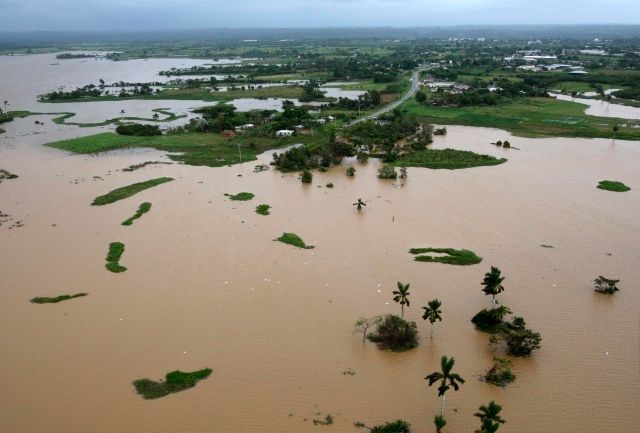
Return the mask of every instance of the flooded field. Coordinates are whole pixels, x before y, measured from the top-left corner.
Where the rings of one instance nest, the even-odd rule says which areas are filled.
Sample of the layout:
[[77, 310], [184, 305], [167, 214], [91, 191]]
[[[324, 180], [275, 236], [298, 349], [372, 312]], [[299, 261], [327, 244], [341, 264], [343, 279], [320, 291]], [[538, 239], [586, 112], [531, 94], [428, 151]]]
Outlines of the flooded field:
[[[251, 162], [221, 169], [174, 164], [149, 166], [129, 173], [120, 169], [143, 161], [170, 161], [163, 153], [145, 149], [111, 152], [94, 156], [70, 154], [43, 146], [47, 142], [113, 129], [54, 125], [46, 115], [6, 122], [0, 138], [0, 167], [20, 176], [0, 184], [0, 210], [25, 224], [21, 227], [0, 226], [0, 331], [1, 433], [53, 433], [354, 432], [354, 420], [370, 425], [402, 417], [418, 432], [432, 431], [432, 418], [440, 410], [436, 391], [423, 378], [438, 368], [441, 355], [455, 356], [457, 373], [467, 380], [459, 392], [447, 393], [447, 432], [469, 432], [478, 426], [472, 412], [492, 399], [503, 405], [506, 432], [636, 433], [640, 424], [640, 152], [639, 143], [598, 139], [526, 139], [495, 129], [448, 126], [448, 135], [436, 137], [433, 147], [463, 149], [508, 158], [506, 164], [455, 171], [409, 168], [407, 180], [383, 181], [376, 179], [377, 159], [363, 165], [351, 160], [324, 173], [315, 172], [312, 185], [301, 184], [296, 173], [253, 172], [254, 165], [270, 161], [270, 152]], [[481, 292], [481, 279], [493, 264], [503, 269], [506, 290], [498, 299], [543, 335], [542, 348], [530, 358], [513, 358], [516, 382], [503, 389], [478, 381], [497, 353], [488, 344], [488, 335], [475, 330], [469, 319], [491, 301]], [[398, 281], [411, 283], [411, 303], [404, 314], [418, 323], [421, 339], [419, 348], [401, 354], [381, 351], [351, 331], [357, 317], [400, 312], [391, 295]], [[158, 400], [146, 401], [135, 393], [131, 381], [146, 377], [156, 380], [173, 369], [188, 371], [211, 367], [213, 375], [190, 390]], [[424, 246], [466, 248], [484, 258], [481, 264], [463, 267], [414, 262], [408, 248]], [[120, 186], [163, 176], [176, 180], [107, 206], [89, 206], [94, 198]], [[21, 90], [10, 88], [12, 109], [36, 109], [35, 96], [48, 85], [27, 80]], [[443, 318], [432, 341], [421, 308], [433, 297], [442, 300]], [[121, 262], [129, 271], [113, 275], [103, 267], [110, 241], [127, 244]], [[593, 292], [592, 281], [598, 274], [621, 279], [621, 291], [610, 298]], [[180, 112], [188, 101], [127, 101], [151, 106], [126, 106], [127, 115], [165, 106]], [[33, 305], [29, 298], [87, 291], [89, 296], [54, 305]], [[106, 119], [112, 115], [108, 103], [83, 103], [78, 117]], [[272, 241], [284, 232], [295, 232], [316, 249], [303, 250]], [[633, 189], [623, 194], [596, 189], [602, 179], [621, 180]], [[154, 207], [130, 227], [120, 225], [145, 200]], [[253, 192], [255, 199], [245, 202], [228, 201], [224, 193]], [[315, 426], [311, 420], [331, 413], [336, 421], [332, 426]], [[270, 216], [256, 215], [255, 206], [271, 204]], [[515, 149], [496, 148], [488, 143], [507, 139]], [[130, 75], [108, 76], [103, 68], [99, 78], [135, 80]], [[351, 205], [359, 197], [368, 204], [360, 213]], [[355, 178], [344, 175], [349, 164], [357, 168]]]
[[585, 110], [586, 114], [594, 116], [611, 117], [626, 119], [640, 119], [640, 108], [618, 104], [611, 103], [607, 101], [583, 98], [574, 98], [570, 95], [558, 94], [553, 93], [552, 96], [553, 96], [560, 100], [571, 101], [579, 103], [588, 106]]

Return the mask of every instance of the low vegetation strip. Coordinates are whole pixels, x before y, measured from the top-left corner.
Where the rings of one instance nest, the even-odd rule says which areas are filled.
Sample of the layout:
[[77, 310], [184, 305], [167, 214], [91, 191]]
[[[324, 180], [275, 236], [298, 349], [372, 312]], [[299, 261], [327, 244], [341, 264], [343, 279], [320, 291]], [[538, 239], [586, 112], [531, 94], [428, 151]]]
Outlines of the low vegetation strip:
[[191, 372], [183, 372], [178, 370], [165, 374], [165, 381], [154, 381], [146, 378], [137, 380], [133, 382], [136, 392], [145, 399], [156, 399], [194, 387], [200, 381], [209, 377], [213, 370], [209, 368]]
[[294, 246], [299, 248], [306, 249], [313, 249], [315, 246], [307, 246], [303, 240], [295, 233], [290, 233], [284, 232], [282, 236], [276, 239], [277, 241]]
[[402, 156], [395, 161], [393, 165], [404, 167], [420, 167], [434, 169], [461, 169], [482, 166], [488, 166], [502, 164], [508, 160], [504, 158], [496, 158], [492, 156], [483, 154], [479, 154], [469, 151], [457, 150], [448, 148], [446, 149], [432, 149], [424, 150]]
[[12, 179], [18, 178], [18, 176], [4, 169], [0, 169], [0, 183], [2, 183], [2, 181]]
[[133, 224], [133, 221], [139, 218], [144, 214], [148, 212], [151, 208], [152, 204], [148, 202], [141, 203], [138, 209], [134, 215], [121, 223], [122, 225], [129, 226]]
[[[467, 250], [459, 250], [451, 248], [429, 248], [412, 248], [409, 252], [415, 256], [416, 254], [415, 261], [443, 263], [453, 265], [473, 265], [481, 262], [482, 258], [476, 255], [473, 251]], [[427, 253], [443, 254], [441, 255], [432, 255]]]
[[230, 200], [237, 201], [248, 201], [254, 198], [254, 194], [253, 193], [245, 192], [239, 192], [241, 193], [234, 194], [230, 194], [226, 193], [225, 196], [229, 197]]
[[119, 261], [125, 249], [125, 245], [120, 242], [114, 242], [109, 245], [109, 250], [106, 258], [107, 264], [104, 266], [110, 271], [116, 273], [124, 272], [128, 269], [120, 264]]
[[173, 178], [165, 177], [160, 177], [162, 178], [151, 179], [147, 181], [136, 183], [116, 189], [102, 196], [97, 197], [92, 204], [99, 206], [109, 204], [132, 196], [142, 191], [155, 186], [174, 180]]
[[83, 297], [89, 295], [86, 293], [78, 293], [73, 295], [62, 295], [54, 297], [35, 297], [29, 301], [38, 304], [53, 303], [57, 303], [68, 300], [80, 297]]
[[631, 188], [627, 186], [623, 183], [618, 181], [604, 180], [599, 182], [597, 188], [609, 191], [618, 192], [625, 192], [630, 190]]

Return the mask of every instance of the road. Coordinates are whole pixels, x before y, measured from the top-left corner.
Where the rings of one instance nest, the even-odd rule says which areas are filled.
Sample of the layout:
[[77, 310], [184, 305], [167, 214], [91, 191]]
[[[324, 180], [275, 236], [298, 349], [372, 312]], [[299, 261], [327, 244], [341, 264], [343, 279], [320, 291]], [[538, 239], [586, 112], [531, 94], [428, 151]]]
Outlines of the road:
[[391, 103], [367, 115], [354, 120], [347, 125], [347, 127], [352, 126], [361, 122], [369, 120], [379, 116], [396, 108], [409, 99], [413, 97], [419, 88], [419, 75], [422, 70], [415, 70], [412, 76], [412, 83], [410, 88], [403, 96]]

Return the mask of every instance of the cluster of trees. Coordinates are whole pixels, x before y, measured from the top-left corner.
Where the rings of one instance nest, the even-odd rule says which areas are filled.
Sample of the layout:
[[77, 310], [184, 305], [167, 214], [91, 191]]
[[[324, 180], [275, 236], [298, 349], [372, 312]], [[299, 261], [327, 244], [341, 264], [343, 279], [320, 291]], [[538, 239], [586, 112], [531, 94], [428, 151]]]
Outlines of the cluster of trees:
[[305, 146], [294, 147], [282, 153], [274, 153], [272, 164], [276, 166], [282, 171], [293, 171], [306, 170], [320, 168], [327, 168], [334, 164], [339, 164], [344, 157], [355, 156], [356, 152], [354, 146], [336, 140], [333, 134], [328, 139], [327, 146], [319, 146], [312, 148]]
[[316, 80], [312, 79], [302, 85], [303, 93], [304, 91], [304, 96], [299, 100], [302, 102], [307, 102], [322, 98], [324, 97], [324, 92], [320, 90], [320, 82]]
[[357, 110], [375, 108], [382, 105], [382, 96], [380, 92], [373, 90], [374, 91], [369, 91], [355, 99], [340, 97], [335, 101], [328, 104], [328, 107], [351, 110]]
[[48, 101], [63, 100], [76, 99], [90, 97], [98, 97], [102, 95], [102, 90], [98, 87], [93, 84], [90, 84], [85, 86], [79, 87], [74, 90], [68, 92], [60, 91], [56, 91], [50, 92], [40, 96], [41, 101]]
[[158, 126], [154, 125], [131, 123], [119, 125], [116, 129], [116, 133], [121, 135], [136, 136], [157, 136], [162, 134]]

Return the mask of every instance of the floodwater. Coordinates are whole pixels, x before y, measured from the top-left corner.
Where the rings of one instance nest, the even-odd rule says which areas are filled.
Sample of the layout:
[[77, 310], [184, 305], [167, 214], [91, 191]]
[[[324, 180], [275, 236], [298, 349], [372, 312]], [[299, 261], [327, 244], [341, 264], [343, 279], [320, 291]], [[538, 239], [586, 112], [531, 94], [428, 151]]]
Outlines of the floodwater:
[[[504, 406], [505, 432], [636, 433], [640, 424], [640, 148], [636, 142], [558, 138], [529, 139], [486, 128], [448, 127], [448, 135], [435, 138], [434, 148], [456, 147], [509, 158], [503, 165], [451, 171], [410, 168], [408, 180], [380, 181], [375, 177], [379, 162], [344, 162], [357, 167], [355, 178], [345, 176], [345, 165], [314, 176], [313, 185], [302, 185], [295, 175], [269, 171], [253, 174], [253, 166], [270, 160], [270, 152], [251, 162], [221, 169], [176, 164], [151, 166], [132, 172], [118, 171], [131, 164], [169, 158], [154, 150], [115, 151], [95, 156], [75, 155], [42, 146], [47, 142], [105, 130], [52, 124], [48, 115], [3, 124], [7, 132], [0, 136], [0, 166], [21, 177], [0, 183], [0, 210], [25, 223], [23, 227], [0, 226], [0, 360], [1, 433], [61, 433], [354, 432], [354, 420], [370, 425], [402, 417], [418, 432], [432, 431], [432, 417], [440, 411], [436, 391], [422, 378], [438, 368], [440, 355], [455, 356], [455, 370], [467, 380], [459, 392], [448, 392], [446, 414], [448, 432], [469, 432], [479, 426], [472, 412], [493, 399]], [[506, 291], [497, 298], [543, 335], [542, 348], [529, 358], [513, 358], [516, 381], [503, 390], [477, 380], [497, 352], [488, 345], [488, 336], [475, 330], [468, 319], [491, 302], [481, 291], [480, 280], [492, 264], [503, 269]], [[357, 317], [400, 311], [391, 298], [397, 281], [412, 283], [407, 317], [418, 322], [421, 338], [418, 349], [398, 354], [381, 351], [351, 331]], [[212, 367], [213, 375], [190, 390], [149, 402], [136, 395], [130, 381], [145, 377], [157, 379], [173, 369], [191, 370]], [[484, 258], [480, 265], [464, 267], [414, 262], [407, 249], [422, 246], [469, 248]], [[160, 176], [173, 176], [176, 180], [107, 206], [91, 207], [93, 198], [120, 186]], [[103, 267], [109, 242], [125, 242], [124, 274], [112, 274]], [[443, 301], [443, 322], [438, 323], [432, 341], [420, 307], [434, 297]], [[593, 293], [591, 280], [599, 274], [621, 279], [621, 291], [611, 297]], [[30, 297], [89, 292], [90, 296], [53, 305], [33, 305]], [[284, 231], [295, 232], [316, 249], [303, 250], [272, 241]], [[621, 180], [634, 189], [624, 194], [594, 188], [603, 179]], [[144, 201], [153, 202], [152, 210], [129, 227], [119, 225]], [[228, 202], [223, 193], [254, 192], [250, 202]], [[333, 426], [314, 426], [311, 420], [331, 413], [336, 420]], [[254, 213], [256, 204], [271, 204], [269, 217]], [[517, 149], [496, 148], [488, 143], [508, 139]], [[351, 205], [359, 197], [368, 205], [361, 213]], [[37, 134], [34, 119], [46, 123]]]
[[640, 108], [618, 104], [610, 103], [606, 101], [583, 98], [574, 98], [569, 95], [550, 93], [550, 95], [560, 100], [571, 101], [589, 106], [585, 110], [585, 114], [594, 116], [620, 118], [620, 119], [639, 120], [640, 118]]

